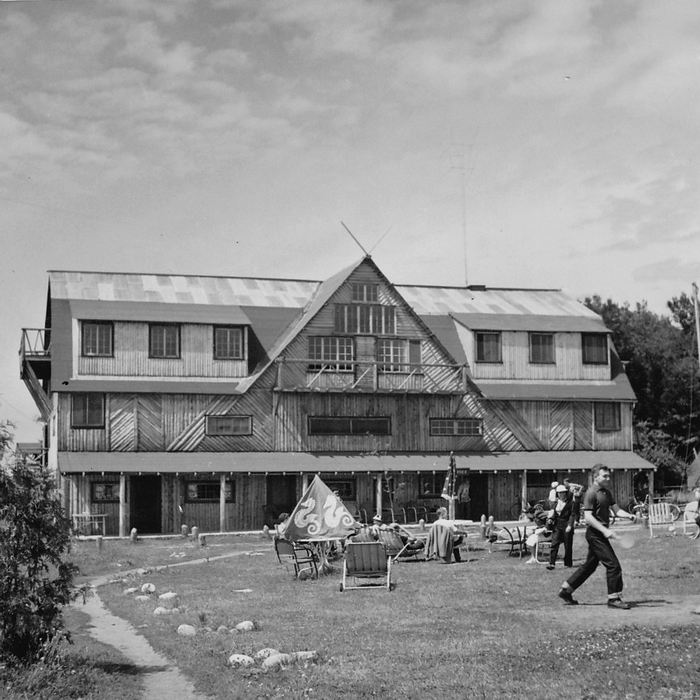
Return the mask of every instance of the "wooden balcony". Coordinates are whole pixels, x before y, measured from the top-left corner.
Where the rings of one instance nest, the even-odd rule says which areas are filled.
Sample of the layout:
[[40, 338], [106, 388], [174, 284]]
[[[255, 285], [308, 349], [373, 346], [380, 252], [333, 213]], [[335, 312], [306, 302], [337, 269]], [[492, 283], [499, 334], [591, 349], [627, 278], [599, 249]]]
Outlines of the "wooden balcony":
[[413, 364], [405, 363], [388, 365], [383, 362], [361, 360], [323, 363], [313, 359], [298, 359], [280, 358], [276, 361], [277, 367], [276, 391], [353, 392], [428, 393], [462, 393], [466, 391], [467, 382], [466, 365], [435, 364]]
[[38, 408], [44, 421], [49, 421], [52, 409], [50, 399], [46, 390], [46, 385], [51, 377], [51, 330], [47, 329], [23, 328], [19, 352], [20, 360], [20, 377], [24, 381]]

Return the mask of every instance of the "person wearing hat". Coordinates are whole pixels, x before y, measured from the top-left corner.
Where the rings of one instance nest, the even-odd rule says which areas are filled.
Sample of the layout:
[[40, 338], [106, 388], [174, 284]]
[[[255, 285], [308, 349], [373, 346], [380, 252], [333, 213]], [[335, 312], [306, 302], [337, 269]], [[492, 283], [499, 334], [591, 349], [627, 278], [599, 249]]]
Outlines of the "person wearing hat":
[[556, 501], [548, 516], [552, 533], [548, 570], [554, 569], [560, 545], [563, 541], [564, 547], [564, 566], [570, 569], [573, 565], [573, 543], [574, 527], [577, 517], [574, 500], [570, 491], [564, 484], [560, 484], [555, 487]]
[[379, 540], [380, 536], [379, 534], [380, 530], [386, 529], [386, 527], [383, 523], [380, 514], [373, 515], [372, 524], [368, 529], [371, 536], [374, 540]]

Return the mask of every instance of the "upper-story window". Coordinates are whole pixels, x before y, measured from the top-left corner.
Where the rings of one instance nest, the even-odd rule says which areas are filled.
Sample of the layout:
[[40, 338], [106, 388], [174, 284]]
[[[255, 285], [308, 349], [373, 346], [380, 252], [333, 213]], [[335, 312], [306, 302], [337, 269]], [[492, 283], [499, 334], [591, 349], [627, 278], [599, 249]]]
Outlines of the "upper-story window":
[[308, 416], [308, 435], [391, 435], [390, 419], [386, 417], [345, 417], [323, 416]]
[[392, 335], [396, 333], [396, 319], [395, 308], [391, 306], [383, 306], [374, 304], [359, 303], [355, 304], [336, 304], [335, 309], [335, 332], [362, 335]]
[[476, 362], [482, 362], [499, 363], [502, 361], [501, 352], [501, 333], [494, 331], [478, 331], [475, 333], [476, 349]]
[[478, 418], [430, 418], [430, 436], [480, 436], [482, 433], [482, 421]]
[[594, 413], [595, 429], [599, 431], [619, 431], [621, 428], [621, 417], [620, 404], [615, 402], [600, 402], [594, 404]]
[[214, 359], [222, 360], [239, 359], [243, 359], [243, 329], [239, 327], [223, 326], [214, 326]]
[[530, 363], [537, 364], [550, 364], [555, 363], [554, 334], [550, 333], [529, 333], [529, 341]]
[[608, 339], [606, 334], [598, 333], [582, 333], [582, 358], [583, 364], [608, 364]]
[[205, 433], [209, 436], [231, 436], [252, 435], [252, 416], [242, 415], [206, 415]]
[[365, 302], [376, 303], [378, 300], [378, 284], [358, 283], [352, 283], [352, 301], [357, 302]]
[[100, 393], [77, 393], [72, 395], [71, 404], [71, 427], [76, 428], [101, 428], [105, 426], [104, 394]]
[[421, 356], [421, 344], [419, 340], [413, 340], [409, 341], [402, 339], [379, 339], [377, 343], [377, 361], [379, 364], [379, 370], [383, 372], [408, 372], [420, 370]]
[[81, 324], [81, 352], [83, 356], [108, 357], [113, 356], [113, 324], [110, 322], [98, 321], [83, 321]]
[[176, 324], [150, 324], [149, 329], [149, 357], [154, 358], [180, 358], [180, 326]]
[[308, 366], [309, 371], [319, 371], [324, 369], [339, 372], [351, 372], [353, 368], [354, 343], [352, 338], [342, 337], [332, 337], [310, 336], [309, 341], [309, 358], [312, 362]]

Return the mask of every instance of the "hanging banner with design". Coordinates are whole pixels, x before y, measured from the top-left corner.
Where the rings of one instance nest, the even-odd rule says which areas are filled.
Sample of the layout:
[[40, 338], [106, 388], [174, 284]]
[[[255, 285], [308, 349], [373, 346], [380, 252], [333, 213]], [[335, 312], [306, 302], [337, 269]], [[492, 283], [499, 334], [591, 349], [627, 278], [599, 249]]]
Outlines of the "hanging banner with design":
[[341, 539], [355, 532], [358, 526], [356, 522], [346, 507], [342, 502], [318, 476], [316, 476], [288, 518], [277, 528], [280, 536], [292, 541], [307, 540]]
[[447, 471], [441, 497], [452, 502], [456, 497], [456, 487], [457, 489], [456, 481], [457, 477], [456, 468], [456, 462], [453, 453], [451, 453], [450, 458], [448, 471]]

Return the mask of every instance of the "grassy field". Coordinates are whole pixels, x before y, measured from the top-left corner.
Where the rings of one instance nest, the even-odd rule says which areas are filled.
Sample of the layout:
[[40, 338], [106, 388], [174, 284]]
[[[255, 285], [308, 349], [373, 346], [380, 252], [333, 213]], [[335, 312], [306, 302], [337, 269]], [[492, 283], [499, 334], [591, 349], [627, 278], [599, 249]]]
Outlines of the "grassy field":
[[[582, 698], [699, 698], [700, 668], [697, 661], [700, 615], [691, 614], [700, 604], [699, 544], [680, 536], [640, 540], [634, 549], [619, 552], [625, 573], [626, 597], [635, 607], [627, 612], [606, 609], [604, 574], [600, 569], [577, 594], [582, 604], [574, 608], [561, 605], [555, 595], [566, 571], [559, 566], [552, 572], [501, 552], [472, 551], [462, 564], [402, 562], [395, 567], [396, 590], [338, 591], [339, 573], [299, 582], [276, 562], [271, 543], [255, 536], [211, 540], [210, 556], [233, 551], [234, 557], [191, 566], [173, 567], [100, 588], [100, 595], [113, 612], [127, 619], [189, 676], [201, 693], [223, 698], [362, 697], [520, 698], [524, 696]], [[202, 551], [177, 540], [139, 543], [105, 542], [102, 552], [87, 548], [74, 551], [76, 562], [87, 572], [116, 574], [128, 567], [174, 563], [173, 550], [180, 561], [201, 556]], [[231, 653], [253, 654], [266, 646], [285, 652], [318, 650], [319, 663], [266, 674], [258, 667], [235, 671], [225, 663]], [[182, 611], [177, 615], [153, 616], [157, 602], [139, 603], [123, 589], [148, 581], [155, 584], [159, 593], [171, 590], [179, 594]], [[243, 634], [216, 633], [218, 625], [230, 627], [243, 620], [254, 620], [257, 630]], [[185, 621], [198, 629], [195, 639], [178, 636], [174, 630]], [[584, 538], [577, 534], [575, 556], [585, 554]], [[262, 547], [264, 555], [249, 555]]]

